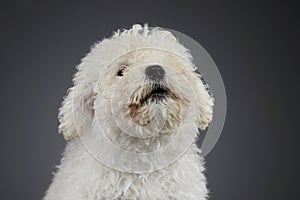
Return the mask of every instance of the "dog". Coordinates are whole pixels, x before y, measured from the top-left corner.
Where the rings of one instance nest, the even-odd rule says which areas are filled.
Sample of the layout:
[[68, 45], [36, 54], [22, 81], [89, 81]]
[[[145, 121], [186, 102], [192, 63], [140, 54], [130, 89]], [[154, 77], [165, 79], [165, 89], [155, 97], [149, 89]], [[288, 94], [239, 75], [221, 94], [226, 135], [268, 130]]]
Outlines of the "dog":
[[208, 198], [208, 191], [204, 172], [205, 168], [200, 149], [195, 145], [198, 129], [206, 130], [212, 120], [214, 100], [197, 69], [192, 62], [192, 57], [189, 50], [179, 43], [172, 33], [161, 28], [153, 28], [136, 24], [130, 29], [115, 32], [111, 38], [102, 40], [94, 45], [91, 50], [78, 66], [73, 80], [74, 86], [69, 89], [59, 111], [59, 131], [68, 142], [59, 166], [54, 174], [53, 180], [46, 193], [44, 200], [194, 200], [203, 200]]

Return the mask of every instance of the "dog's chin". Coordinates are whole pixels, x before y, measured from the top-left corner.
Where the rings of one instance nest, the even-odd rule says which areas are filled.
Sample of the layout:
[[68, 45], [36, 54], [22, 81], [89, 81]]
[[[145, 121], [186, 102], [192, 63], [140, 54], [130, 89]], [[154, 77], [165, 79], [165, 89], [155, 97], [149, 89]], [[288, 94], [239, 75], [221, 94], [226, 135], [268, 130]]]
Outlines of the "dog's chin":
[[140, 126], [155, 126], [160, 127], [161, 130], [171, 129], [174, 125], [180, 121], [180, 108], [179, 101], [176, 94], [166, 86], [159, 84], [152, 84], [138, 90], [131, 97], [131, 102], [129, 105], [129, 114], [133, 122]]

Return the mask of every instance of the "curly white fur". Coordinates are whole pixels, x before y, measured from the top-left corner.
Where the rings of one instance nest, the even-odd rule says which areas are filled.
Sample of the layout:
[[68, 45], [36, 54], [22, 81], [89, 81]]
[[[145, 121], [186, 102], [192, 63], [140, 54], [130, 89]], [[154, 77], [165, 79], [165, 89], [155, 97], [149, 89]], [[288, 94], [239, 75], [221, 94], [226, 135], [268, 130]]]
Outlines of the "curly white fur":
[[[193, 142], [180, 158], [163, 168], [143, 173], [133, 173], [116, 170], [101, 164], [90, 152], [99, 155], [108, 155], [113, 161], [118, 162], [123, 159], [130, 169], [137, 158], [120, 153], [112, 153], [112, 148], [99, 138], [99, 124], [112, 142], [127, 150], [139, 153], [158, 150], [172, 138], [177, 130], [182, 136], [196, 133], [198, 128], [205, 129], [212, 120], [213, 99], [207, 91], [207, 86], [202, 84], [198, 74], [194, 73], [195, 67], [192, 63], [192, 57], [187, 49], [180, 44], [170, 32], [157, 28], [151, 29], [146, 26], [134, 25], [132, 29], [117, 32], [110, 38], [97, 43], [82, 61], [74, 78], [74, 86], [69, 91], [63, 102], [59, 115], [60, 124], [59, 129], [69, 141], [58, 169], [44, 199], [49, 200], [161, 200], [169, 199], [188, 200], [203, 200], [207, 198], [208, 191], [204, 174], [204, 163], [203, 158], [199, 156], [199, 150]], [[140, 103], [150, 88], [150, 82], [145, 79], [144, 66], [155, 63], [165, 66], [166, 76], [165, 86], [170, 89], [170, 96], [161, 102], [153, 103], [149, 102], [144, 104]], [[160, 131], [156, 136], [138, 139], [134, 136], [148, 136], [154, 131]], [[124, 67], [124, 77], [116, 76], [117, 71]], [[120, 127], [126, 127], [133, 135], [126, 134]], [[117, 123], [111, 105], [118, 118]], [[186, 139], [182, 137], [180, 142], [184, 143]], [[134, 50], [145, 48], [140, 51]]]

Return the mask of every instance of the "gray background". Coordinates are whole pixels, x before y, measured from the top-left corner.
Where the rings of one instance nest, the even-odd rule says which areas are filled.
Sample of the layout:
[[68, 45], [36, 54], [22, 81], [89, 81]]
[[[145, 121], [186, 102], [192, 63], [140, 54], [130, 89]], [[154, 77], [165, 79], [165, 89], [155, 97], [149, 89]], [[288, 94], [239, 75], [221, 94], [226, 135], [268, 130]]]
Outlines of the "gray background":
[[95, 41], [111, 35], [112, 31], [123, 27], [128, 28], [134, 23], [148, 22], [150, 26], [160, 26], [173, 29], [189, 35], [200, 43], [210, 54], [219, 68], [226, 87], [228, 104], [226, 121], [223, 132], [216, 146], [207, 157], [207, 176], [212, 199], [221, 200], [267, 200], [295, 199], [299, 193], [296, 172], [300, 163], [294, 159], [300, 157], [296, 152], [296, 144], [299, 138], [295, 123], [299, 116], [295, 114], [297, 92], [296, 73], [299, 39], [299, 21], [297, 17], [296, 5], [286, 1], [278, 3], [271, 1], [252, 1], [240, 3], [232, 3], [208, 1], [194, 1], [194, 3], [181, 1], [127, 1], [117, 2], [89, 1], [78, 2], [74, 1], [13, 1], [1, 2], [0, 11], [0, 51], [1, 75], [0, 79], [1, 103], [1, 133], [0, 146], [1, 166], [0, 199], [41, 199], [52, 178], [51, 173], [59, 162], [65, 143], [61, 135], [57, 134], [57, 111], [67, 88], [71, 86], [71, 79], [77, 65]]

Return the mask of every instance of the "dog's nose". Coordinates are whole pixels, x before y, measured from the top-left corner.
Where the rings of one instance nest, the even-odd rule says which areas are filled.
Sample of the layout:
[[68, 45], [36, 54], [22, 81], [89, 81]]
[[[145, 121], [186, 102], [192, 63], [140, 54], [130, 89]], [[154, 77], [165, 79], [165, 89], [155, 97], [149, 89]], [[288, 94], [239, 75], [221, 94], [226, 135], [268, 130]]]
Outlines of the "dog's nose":
[[148, 66], [145, 70], [146, 75], [152, 80], [157, 81], [158, 81], [163, 79], [165, 75], [165, 70], [159, 65], [150, 65], [152, 66]]

